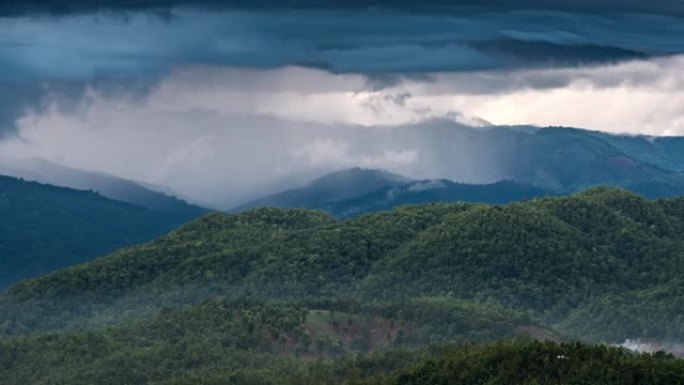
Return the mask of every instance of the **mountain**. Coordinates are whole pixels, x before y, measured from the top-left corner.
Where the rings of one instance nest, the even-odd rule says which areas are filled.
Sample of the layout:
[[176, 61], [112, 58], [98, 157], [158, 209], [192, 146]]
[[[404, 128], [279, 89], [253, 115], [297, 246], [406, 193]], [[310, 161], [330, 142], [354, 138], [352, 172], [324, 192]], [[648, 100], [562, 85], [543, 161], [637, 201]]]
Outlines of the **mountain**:
[[346, 218], [374, 212], [382, 211], [408, 204], [414, 204], [444, 202], [470, 202], [499, 204], [525, 200], [553, 195], [552, 191], [524, 185], [509, 181], [502, 181], [490, 184], [465, 184], [444, 180], [424, 180], [422, 181], [412, 181], [400, 185], [382, 188], [366, 194], [334, 202], [326, 203], [315, 208], [329, 213], [338, 218]]
[[331, 173], [315, 180], [304, 187], [289, 190], [252, 201], [231, 210], [237, 212], [260, 207], [305, 208], [324, 211], [338, 218], [346, 218], [379, 211], [387, 210], [401, 205], [437, 202], [456, 202], [505, 203], [550, 195], [554, 195], [552, 191], [507, 181], [481, 185], [456, 183], [448, 180], [414, 180], [380, 170], [354, 168]]
[[663, 169], [677, 171], [684, 171], [684, 154], [681, 149], [684, 147], [684, 137], [678, 137], [668, 136], [658, 137], [639, 135], [615, 135], [599, 132], [590, 132], [587, 133], [609, 143], [613, 146], [618, 148], [626, 154], [643, 162], [648, 163]]
[[[457, 203], [408, 206], [342, 221], [316, 210], [263, 208], [232, 215], [216, 213], [200, 218], [149, 243], [122, 249], [108, 256], [17, 284], [0, 294], [0, 382], [8, 384], [54, 382], [74, 384], [156, 383], [165, 384], [229, 384], [348, 383], [393, 384], [546, 383], [563, 378], [584, 383], [623, 384], [648, 375], [649, 383], [668, 383], [683, 376], [684, 362], [664, 353], [637, 355], [623, 349], [561, 342], [578, 339], [586, 342], [621, 343], [627, 340], [673, 344], [684, 341], [682, 289], [684, 242], [684, 198], [652, 201], [616, 188], [594, 188], [577, 194], [501, 205]], [[502, 339], [513, 342], [486, 343]]]
[[350, 146], [367, 149], [375, 157], [387, 148], [400, 152], [411, 152], [419, 155], [411, 166], [406, 166], [406, 174], [478, 184], [488, 184], [503, 180], [508, 180], [561, 194], [576, 192], [592, 186], [607, 185], [626, 188], [652, 198], [657, 198], [684, 194], [684, 150], [684, 139], [677, 137], [665, 137], [657, 138], [638, 136], [615, 135], [579, 129], [562, 127], [498, 126], [471, 127], [448, 120], [433, 120], [416, 124], [407, 124], [384, 130], [355, 131]]
[[25, 160], [6, 162], [0, 166], [0, 173], [7, 175], [48, 184], [82, 190], [92, 190], [105, 197], [115, 200], [126, 202], [153, 210], [177, 214], [187, 220], [191, 219], [207, 212], [209, 210], [188, 203], [172, 195], [162, 192], [160, 188], [103, 173], [79, 170], [63, 166], [38, 158], [33, 158]]
[[[328, 131], [310, 135], [320, 135], [321, 140], [342, 138], [362, 154], [371, 158], [383, 157], [387, 151], [416, 154], [415, 159], [401, 167], [401, 172], [418, 179], [459, 181], [487, 185], [502, 181], [510, 181], [558, 195], [576, 192], [596, 185], [607, 185], [625, 188], [651, 198], [684, 195], [684, 138], [616, 135], [566, 127], [496, 126], [473, 127], [446, 120], [435, 119], [417, 124], [406, 124], [386, 129], [370, 130], [360, 127], [346, 127], [344, 131]], [[284, 180], [266, 181], [250, 191], [250, 199], [257, 199], [233, 208], [237, 198], [228, 190], [212, 203], [216, 207], [238, 211], [263, 206], [310, 208], [318, 209], [335, 202], [355, 198], [381, 190], [406, 184], [413, 181], [385, 171], [356, 169], [339, 171], [302, 185], [314, 171], [304, 168]], [[3, 162], [0, 172], [46, 183], [87, 190], [94, 190], [107, 197], [162, 211], [186, 213], [189, 219], [201, 212], [200, 208], [173, 197], [173, 193], [157, 187], [104, 174], [71, 169], [38, 159], [11, 163]], [[497, 199], [479, 201], [495, 203], [503, 202]]]
[[681, 308], [679, 297], [684, 269], [680, 256], [684, 251], [680, 235], [684, 229], [684, 199], [650, 201], [622, 190], [598, 188], [567, 197], [540, 199], [500, 206], [460, 203], [410, 206], [340, 222], [321, 212], [298, 209], [258, 209], [235, 215], [211, 214], [148, 244], [122, 250], [108, 257], [16, 285], [0, 296], [0, 324], [12, 325], [13, 330], [56, 330], [148, 313], [164, 307], [195, 303], [214, 296], [267, 300], [311, 300], [353, 298], [363, 301], [406, 301], [411, 298], [442, 296], [478, 303], [489, 303], [529, 315], [560, 332], [600, 342], [621, 342], [630, 337], [684, 341], [684, 330], [676, 320]]
[[0, 288], [15, 282], [88, 260], [127, 245], [148, 241], [174, 228], [187, 220], [188, 216], [184, 214], [160, 212], [122, 202], [111, 200], [89, 191], [82, 191], [30, 182], [10, 177], [0, 176], [0, 279]]
[[[617, 188], [595, 188], [571, 196], [546, 198], [503, 205], [455, 203], [408, 206], [340, 221], [319, 210], [262, 208], [231, 215], [215, 213], [201, 218], [147, 244], [122, 249], [106, 257], [20, 283], [0, 293], [0, 382], [10, 384], [52, 381], [73, 384], [155, 383], [166, 384], [222, 384], [355, 383], [392, 384], [547, 383], [559, 376], [585, 383], [622, 384], [648, 374], [649, 383], [666, 383], [682, 376], [684, 362], [664, 353], [637, 355], [622, 349], [557, 342], [578, 339], [588, 342], [622, 343], [626, 340], [683, 342], [682, 313], [684, 198], [651, 201]], [[428, 349], [424, 346], [457, 343], [457, 346]], [[481, 344], [502, 339], [519, 341]]]
[[620, 139], [611, 135], [598, 135], [590, 131], [564, 128], [545, 128], [537, 131], [531, 136], [529, 141], [519, 143], [511, 147], [510, 162], [507, 172], [511, 179], [541, 187], [564, 191], [577, 191], [591, 186], [607, 184], [626, 188], [653, 197], [680, 195], [684, 190], [684, 175], [680, 173], [678, 168], [663, 168], [673, 166], [674, 162], [660, 162], [656, 165], [649, 163], [654, 158], [635, 150], [627, 151], [628, 144], [640, 141], [638, 137], [627, 139], [619, 145]]
[[[419, 154], [413, 162], [402, 169], [406, 174], [416, 176], [420, 180], [406, 180], [394, 175], [383, 175], [378, 171], [355, 169], [332, 174], [319, 181], [247, 203], [234, 209], [236, 211], [267, 206], [322, 209], [341, 217], [372, 211], [375, 202], [392, 189], [401, 187], [402, 197], [411, 189], [410, 183], [427, 184], [426, 176], [436, 185], [450, 185], [451, 181], [466, 181], [471, 185], [484, 185], [481, 199], [465, 193], [446, 194], [443, 188], [434, 201], [457, 200], [499, 203], [515, 200], [522, 195], [512, 191], [511, 198], [506, 198], [507, 186], [499, 192], [495, 183], [503, 181], [514, 182], [522, 188], [537, 189], [530, 196], [568, 194], [603, 185], [625, 188], [650, 198], [672, 197], [684, 194], [684, 139], [676, 137], [656, 137], [617, 135], [565, 127], [501, 126], [472, 127], [447, 120], [434, 120], [416, 124], [407, 124], [384, 130], [354, 130], [349, 147], [363, 149], [371, 156], [380, 156], [387, 150]], [[406, 197], [405, 201], [415, 203], [426, 202], [428, 194], [419, 194], [423, 197]], [[387, 203], [379, 203], [378, 208], [390, 208], [395, 205], [390, 198]], [[362, 196], [376, 194], [367, 208]], [[353, 205], [348, 210], [336, 201]], [[403, 203], [403, 199], [398, 199], [397, 204]], [[327, 178], [329, 183], [322, 183]]]
[[327, 203], [357, 197], [380, 189], [402, 185], [410, 180], [399, 175], [380, 170], [353, 168], [330, 173], [312, 181], [303, 187], [289, 190], [252, 201], [235, 208], [231, 211], [243, 211], [248, 209], [268, 206], [288, 208], [318, 208]]

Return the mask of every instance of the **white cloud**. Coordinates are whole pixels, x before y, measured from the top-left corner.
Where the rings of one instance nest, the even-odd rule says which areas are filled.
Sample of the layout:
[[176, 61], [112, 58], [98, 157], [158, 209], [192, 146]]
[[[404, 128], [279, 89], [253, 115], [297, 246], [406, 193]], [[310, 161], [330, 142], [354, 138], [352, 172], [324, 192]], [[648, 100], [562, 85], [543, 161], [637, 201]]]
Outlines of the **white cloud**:
[[[45, 108], [29, 111], [17, 121], [19, 136], [2, 141], [0, 152], [20, 156], [41, 156], [69, 166], [101, 171], [167, 186], [193, 198], [219, 204], [231, 204], [263, 192], [276, 180], [286, 180], [294, 175], [315, 174], [342, 167], [359, 166], [385, 168], [411, 176], [471, 179], [479, 170], [463, 171], [482, 161], [464, 158], [462, 164], [440, 165], [440, 159], [431, 155], [432, 147], [458, 147], [459, 143], [443, 143], [431, 133], [421, 136], [422, 122], [439, 116], [466, 123], [478, 116], [496, 124], [566, 125], [609, 131], [657, 135], [684, 134], [684, 56], [601, 67], [534, 71], [432, 74], [429, 81], [406, 78], [388, 87], [375, 90], [364, 76], [337, 74], [308, 69], [251, 70], [199, 67], [173, 72], [146, 95], [109, 94], [93, 88], [74, 104], [64, 108], [56, 99]], [[417, 124], [411, 134], [396, 135], [392, 127], [404, 124]], [[497, 172], [491, 171], [483, 180], [494, 178]], [[472, 151], [461, 148], [464, 157]]]
[[302, 160], [310, 166], [314, 168], [324, 167], [322, 168], [358, 167], [388, 169], [396, 170], [414, 164], [418, 161], [418, 150], [404, 150], [398, 151], [385, 148], [382, 152], [376, 155], [363, 154], [357, 155], [351, 154], [351, 146], [349, 142], [342, 141], [338, 141], [331, 139], [318, 139], [292, 151], [294, 158]]

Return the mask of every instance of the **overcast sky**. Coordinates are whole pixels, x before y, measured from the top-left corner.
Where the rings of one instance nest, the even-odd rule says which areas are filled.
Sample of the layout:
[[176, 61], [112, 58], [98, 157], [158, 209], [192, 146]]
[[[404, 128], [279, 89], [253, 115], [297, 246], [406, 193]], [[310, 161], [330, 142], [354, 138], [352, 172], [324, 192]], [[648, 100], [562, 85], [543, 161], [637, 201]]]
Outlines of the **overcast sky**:
[[546, 10], [531, 10], [534, 1], [520, 3], [492, 1], [493, 7], [466, 8], [450, 7], [448, 12], [436, 12], [430, 7], [415, 9], [404, 2], [392, 9], [359, 7], [322, 8], [314, 2], [298, 2], [297, 8], [271, 10], [227, 7], [225, 3], [203, 2], [213, 8], [185, 8], [182, 1], [157, 2], [175, 6], [153, 11], [122, 10], [121, 2], [103, 3], [96, 14], [86, 2], [73, 1], [71, 8], [0, 7], [0, 12], [0, 68], [0, 156], [40, 157], [72, 167], [90, 169], [168, 186], [186, 196], [207, 202], [236, 201], [252, 196], [272, 182], [297, 175], [351, 166], [382, 167], [414, 176], [441, 176], [420, 163], [430, 149], [414, 148], [398, 140], [383, 139], [387, 145], [364, 146], [358, 139], [375, 129], [390, 133], [395, 125], [428, 126], [437, 119], [472, 125], [499, 124], [565, 125], [612, 132], [655, 135], [684, 135], [684, 22], [680, 1], [648, 2], [599, 2], [569, 1], [547, 2]]

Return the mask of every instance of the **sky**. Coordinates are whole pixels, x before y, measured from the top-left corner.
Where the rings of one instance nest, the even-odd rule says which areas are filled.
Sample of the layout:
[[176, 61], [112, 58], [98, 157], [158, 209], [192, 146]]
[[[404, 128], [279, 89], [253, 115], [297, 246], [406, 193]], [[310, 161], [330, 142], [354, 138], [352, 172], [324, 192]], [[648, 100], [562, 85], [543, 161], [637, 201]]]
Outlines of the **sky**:
[[436, 124], [471, 125], [559, 125], [619, 133], [651, 135], [684, 135], [684, 8], [680, 1], [497, 1], [444, 3], [434, 0], [420, 4], [353, 1], [337, 7], [314, 1], [260, 3], [260, 7], [234, 2], [205, 1], [191, 4], [181, 1], [138, 2], [134, 10], [127, 2], [68, 2], [69, 7], [47, 7], [37, 0], [0, 8], [0, 157], [39, 157], [71, 167], [99, 171], [169, 187], [184, 197], [211, 205], [233, 205], [280, 185], [283, 180], [305, 180], [307, 176], [351, 166], [382, 168], [416, 177], [475, 177], [467, 173], [453, 176], [430, 162], [429, 146], [414, 144], [423, 137], [398, 135], [407, 127], [428, 137]]

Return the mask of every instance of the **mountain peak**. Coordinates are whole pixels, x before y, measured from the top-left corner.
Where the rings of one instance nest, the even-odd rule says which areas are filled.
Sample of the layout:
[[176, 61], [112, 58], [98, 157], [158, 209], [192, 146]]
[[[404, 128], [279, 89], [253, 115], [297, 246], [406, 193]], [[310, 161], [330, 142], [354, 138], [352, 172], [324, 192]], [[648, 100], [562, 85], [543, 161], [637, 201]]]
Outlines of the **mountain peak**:
[[329, 173], [312, 181], [309, 186], [331, 187], [334, 185], [346, 187], [357, 185], [372, 183], [405, 183], [410, 181], [410, 179], [400, 175], [383, 170], [377, 169], [370, 169], [355, 167], [353, 168], [345, 169]]
[[312, 181], [304, 187], [285, 191], [252, 201], [234, 209], [235, 212], [253, 208], [269, 206], [291, 208], [316, 208], [325, 203], [334, 202], [369, 193], [383, 188], [397, 186], [410, 181], [408, 178], [385, 171], [374, 169], [351, 168], [330, 173]]

